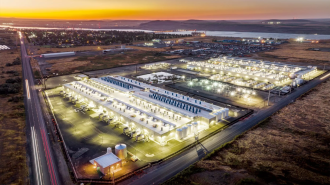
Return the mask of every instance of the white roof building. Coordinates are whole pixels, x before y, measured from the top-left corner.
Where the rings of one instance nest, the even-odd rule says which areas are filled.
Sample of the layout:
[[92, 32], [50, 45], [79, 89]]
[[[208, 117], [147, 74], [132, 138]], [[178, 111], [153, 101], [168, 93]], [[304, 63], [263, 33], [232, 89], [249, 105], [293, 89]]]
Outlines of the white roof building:
[[107, 152], [107, 153], [98, 157], [94, 159], [90, 160], [90, 164], [91, 163], [97, 167], [103, 174], [109, 170], [118, 170], [121, 166], [122, 168], [122, 160], [120, 159], [114, 154], [110, 151]]

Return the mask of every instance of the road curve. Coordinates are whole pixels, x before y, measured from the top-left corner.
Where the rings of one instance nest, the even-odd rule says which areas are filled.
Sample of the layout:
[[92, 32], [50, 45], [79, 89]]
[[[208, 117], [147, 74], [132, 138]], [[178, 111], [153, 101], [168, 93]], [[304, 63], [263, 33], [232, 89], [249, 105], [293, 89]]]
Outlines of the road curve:
[[[240, 122], [231, 126], [219, 133], [201, 143], [209, 152], [232, 140], [238, 135], [239, 135], [251, 128], [257, 124], [292, 102], [300, 96], [324, 81], [330, 78], [330, 73], [327, 74], [323, 75], [324, 77], [319, 77], [309, 82], [294, 92], [284, 98], [279, 102], [275, 104], [267, 109], [261, 111], [257, 114], [243, 122]], [[202, 152], [198, 152], [198, 146], [189, 150], [175, 159], [159, 167], [138, 179], [128, 184], [131, 185], [144, 185], [159, 184], [164, 182], [202, 158], [201, 153]]]

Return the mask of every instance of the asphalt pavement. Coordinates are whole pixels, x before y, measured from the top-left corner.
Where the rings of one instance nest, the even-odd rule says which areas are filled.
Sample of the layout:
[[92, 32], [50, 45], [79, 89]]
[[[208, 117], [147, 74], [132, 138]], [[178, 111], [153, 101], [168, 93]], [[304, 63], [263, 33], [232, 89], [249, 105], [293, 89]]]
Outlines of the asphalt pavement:
[[30, 168], [30, 184], [37, 185], [58, 185], [62, 184], [59, 179], [58, 172], [54, 158], [47, 130], [42, 111], [40, 105], [40, 101], [38, 96], [34, 78], [30, 62], [30, 58], [27, 54], [26, 49], [24, 42], [24, 36], [20, 37], [21, 47], [22, 69], [23, 73], [24, 87], [24, 100], [26, 111], [26, 119], [27, 137], [28, 151], [29, 161], [31, 166]]
[[[208, 151], [212, 151], [217, 148], [226, 143], [234, 139], [236, 136], [241, 134], [248, 130], [273, 114], [284, 107], [296, 100], [300, 96], [324, 81], [328, 79], [330, 75], [325, 78], [319, 77], [311, 81], [307, 84], [301, 87], [296, 91], [284, 98], [279, 102], [273, 105], [267, 109], [260, 111], [255, 115], [244, 121], [233, 125], [201, 143]], [[141, 185], [159, 184], [164, 182], [191, 165], [192, 164], [198, 161], [203, 157], [197, 149], [196, 147], [189, 150], [183, 154], [178, 156], [175, 160], [172, 160], [164, 165], [157, 167], [140, 178], [129, 182], [129, 180], [123, 182], [120, 184]]]

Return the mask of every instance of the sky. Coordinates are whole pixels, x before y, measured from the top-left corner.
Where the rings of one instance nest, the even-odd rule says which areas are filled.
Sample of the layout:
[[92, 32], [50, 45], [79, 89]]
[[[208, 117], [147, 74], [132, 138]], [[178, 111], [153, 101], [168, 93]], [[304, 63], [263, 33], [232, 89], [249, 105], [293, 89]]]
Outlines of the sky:
[[190, 19], [213, 20], [233, 20], [256, 19], [290, 19], [294, 18], [298, 19], [307, 18], [330, 18], [330, 0], [0, 0], [0, 17], [30, 18], [45, 19], [75, 19], [79, 20], [114, 19], [119, 20], [123, 19], [138, 20], [181, 20]]

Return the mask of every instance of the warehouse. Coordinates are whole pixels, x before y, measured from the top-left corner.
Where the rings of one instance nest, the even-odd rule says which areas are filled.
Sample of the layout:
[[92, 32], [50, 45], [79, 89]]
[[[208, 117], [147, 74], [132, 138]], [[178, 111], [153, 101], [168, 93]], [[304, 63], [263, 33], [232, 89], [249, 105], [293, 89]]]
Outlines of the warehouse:
[[61, 52], [59, 53], [53, 53], [45, 54], [41, 54], [40, 57], [48, 58], [59, 57], [74, 56], [77, 54], [74, 52]]
[[307, 66], [301, 66], [278, 63], [272, 62], [249, 59], [236, 58], [232, 57], [221, 57], [203, 61], [187, 61], [187, 69], [206, 72], [216, 74], [210, 77], [214, 80], [222, 81], [244, 86], [252, 87], [256, 88], [267, 87], [266, 89], [290, 83], [292, 78], [302, 78], [311, 75], [317, 71], [317, 67]]
[[64, 93], [69, 97], [75, 101], [86, 106], [99, 114], [100, 118], [108, 122], [119, 122], [123, 124], [123, 132], [129, 132], [133, 136], [145, 138], [152, 140], [161, 144], [171, 139], [183, 139], [188, 137], [187, 133], [193, 134], [192, 129], [189, 129], [189, 132], [183, 131], [187, 134], [181, 135], [177, 130], [182, 128], [194, 126], [193, 129], [195, 133], [209, 128], [210, 124], [214, 124], [228, 117], [229, 109], [221, 107], [180, 94], [169, 91], [140, 82], [120, 76], [106, 76], [108, 77], [94, 78], [83, 81], [78, 81], [70, 83], [64, 85]]

